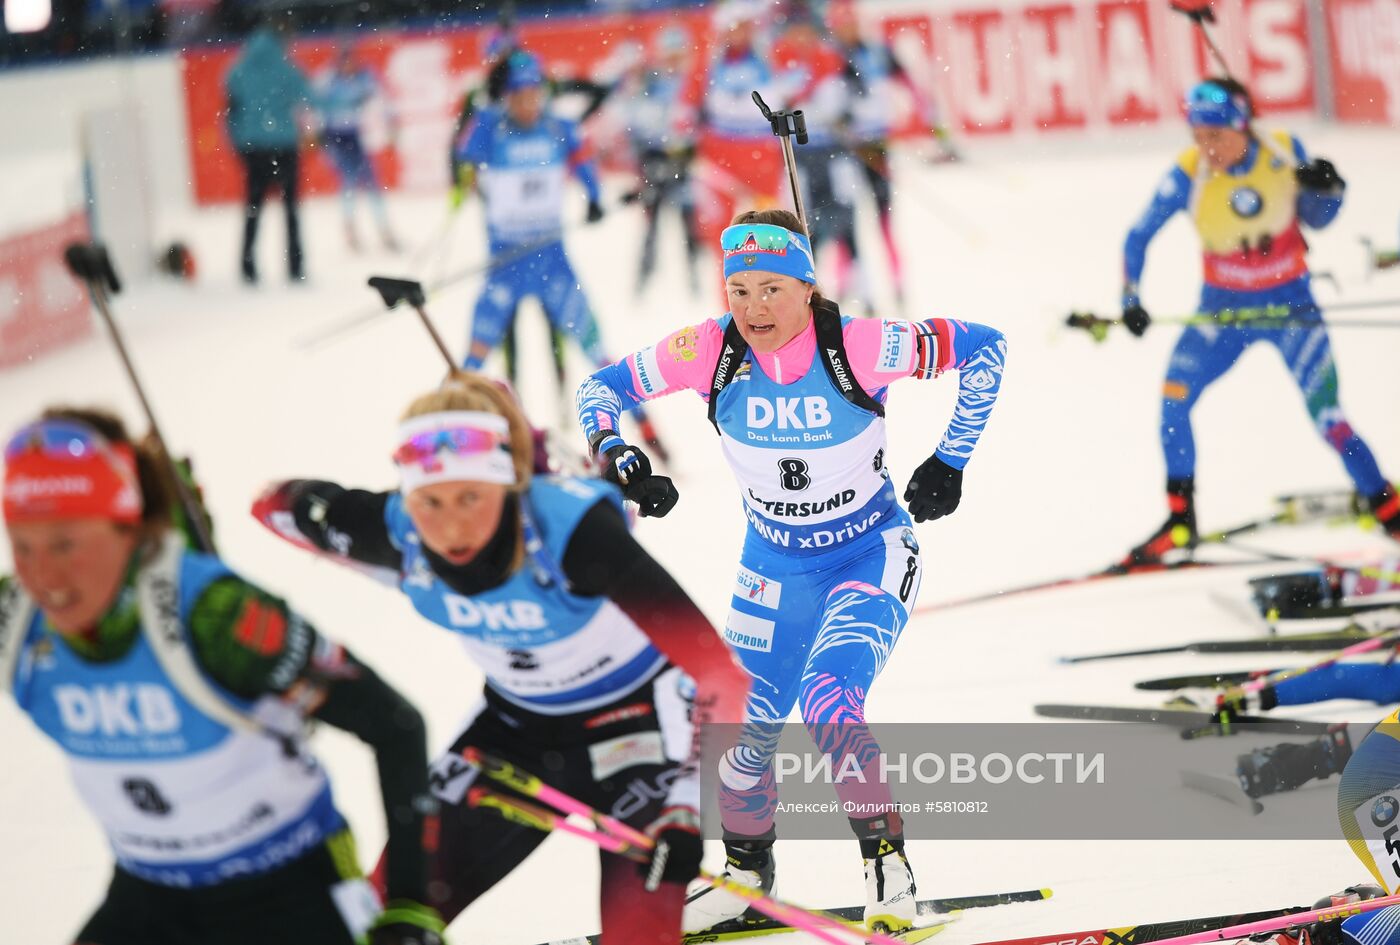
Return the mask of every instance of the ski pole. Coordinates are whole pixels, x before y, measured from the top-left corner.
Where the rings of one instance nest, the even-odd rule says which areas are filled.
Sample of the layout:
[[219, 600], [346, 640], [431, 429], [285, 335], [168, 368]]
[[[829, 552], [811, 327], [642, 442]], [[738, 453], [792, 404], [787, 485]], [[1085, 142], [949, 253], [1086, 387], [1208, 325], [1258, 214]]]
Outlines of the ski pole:
[[[469, 803], [482, 804], [521, 824], [544, 830], [558, 829], [590, 841], [611, 852], [644, 862], [655, 842], [646, 834], [567, 795], [514, 765], [470, 747], [462, 752], [464, 758], [481, 769], [488, 777], [522, 794], [556, 808], [552, 810], [482, 787], [475, 788], [467, 794]], [[748, 899], [754, 908], [775, 920], [811, 934], [833, 945], [848, 945], [854, 934], [858, 941], [895, 945], [898, 940], [877, 932], [856, 932], [835, 920], [784, 902], [722, 876], [701, 871], [701, 877], [714, 886]], [[576, 815], [590, 820], [598, 829], [590, 830], [568, 822], [565, 815]]]
[[1379, 649], [1400, 639], [1400, 629], [1392, 630], [1353, 644], [1313, 664], [1302, 667], [1279, 670], [1264, 676], [1239, 683], [1225, 690], [1225, 697], [1235, 693], [1256, 693], [1265, 688], [1319, 670], [1327, 668], [1346, 658]]
[[798, 177], [792, 140], [795, 136], [798, 144], [808, 144], [808, 138], [804, 115], [801, 110], [773, 112], [766, 104], [758, 91], [753, 90], [752, 98], [765, 119], [769, 121], [773, 134], [779, 138], [783, 153], [785, 166], [794, 202], [795, 211], [803, 232], [811, 246], [812, 237]]
[[[567, 235], [587, 223], [576, 223], [562, 229], [559, 235], [520, 245], [480, 263], [467, 267], [445, 277], [434, 280], [426, 289], [425, 300], [433, 297], [458, 283], [490, 272], [495, 269], [512, 264], [562, 240]], [[296, 347], [309, 352], [377, 320], [386, 313], [386, 308], [376, 307], [347, 316], [333, 324], [303, 335], [295, 341]], [[625, 195], [617, 204], [624, 207], [636, 201], [635, 195]]]
[[1182, 935], [1156, 940], [1157, 945], [1200, 945], [1200, 943], [1229, 941], [1247, 938], [1254, 935], [1309, 925], [1314, 923], [1335, 921], [1400, 904], [1400, 894], [1311, 910], [1210, 931]]
[[[547, 832], [559, 831], [592, 842], [602, 849], [641, 863], [646, 863], [651, 845], [637, 846], [610, 834], [573, 824], [557, 812], [478, 785], [468, 791], [467, 801], [470, 806], [491, 810], [513, 823]], [[837, 921], [780, 901], [725, 877], [701, 871], [700, 877], [713, 886], [733, 893], [751, 902], [754, 908], [776, 921], [808, 933], [830, 945], [850, 945], [854, 942], [869, 942], [881, 945], [897, 945], [898, 940], [879, 933], [858, 932]]]
[[[1263, 327], [1280, 327], [1321, 325], [1337, 328], [1400, 328], [1400, 321], [1377, 319], [1322, 319], [1320, 307], [1293, 308], [1285, 305], [1249, 309], [1225, 310], [1217, 314], [1199, 313], [1185, 315], [1153, 317], [1153, 323], [1181, 325], [1229, 325], [1238, 323], [1253, 324], [1263, 323]], [[1105, 340], [1109, 329], [1122, 323], [1121, 319], [1101, 316], [1085, 312], [1073, 312], [1066, 318], [1067, 327], [1084, 329], [1097, 341]], [[1332, 309], [1372, 307], [1387, 307], [1400, 304], [1397, 300], [1369, 304], [1344, 305], [1340, 303], [1328, 307]], [[1320, 317], [1296, 318], [1298, 312], [1317, 312]]]
[[1234, 81], [1234, 77], [1220, 50], [1217, 46], [1206, 27], [1206, 22], [1215, 22], [1215, 17], [1208, 0], [1169, 0], [1172, 9], [1185, 15], [1193, 22], [1209, 51], [1228, 79]]
[[456, 365], [444, 341], [429, 317], [425, 309], [426, 297], [422, 284], [413, 280], [379, 276], [372, 276], [368, 281], [368, 285], [379, 293], [383, 301], [385, 311], [392, 311], [401, 301], [413, 308], [446, 363], [449, 374], [456, 370]]
[[86, 284], [93, 304], [106, 326], [127, 376], [133, 386], [151, 433], [158, 446], [171, 478], [181, 507], [190, 525], [198, 550], [213, 553], [214, 545], [200, 505], [173, 458], [111, 311], [110, 295], [120, 292], [121, 287], [105, 245], [97, 242], [69, 244], [64, 253], [65, 264], [73, 276]]

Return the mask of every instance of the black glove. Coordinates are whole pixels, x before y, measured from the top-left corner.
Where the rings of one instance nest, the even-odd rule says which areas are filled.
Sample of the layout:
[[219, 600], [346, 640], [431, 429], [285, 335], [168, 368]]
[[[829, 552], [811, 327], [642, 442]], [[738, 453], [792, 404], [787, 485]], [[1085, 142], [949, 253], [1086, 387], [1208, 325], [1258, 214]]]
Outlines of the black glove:
[[604, 210], [601, 204], [597, 201], [590, 201], [588, 205], [586, 219], [586, 223], [595, 223], [602, 219], [604, 215]]
[[436, 910], [411, 900], [396, 899], [387, 903], [383, 911], [370, 926], [367, 936], [368, 945], [446, 945], [443, 936], [445, 924]]
[[1150, 325], [1151, 319], [1149, 314], [1140, 304], [1124, 305], [1121, 318], [1125, 327], [1136, 337], [1141, 337]]
[[916, 522], [935, 520], [954, 512], [960, 503], [963, 471], [952, 467], [934, 454], [916, 469], [906, 489], [904, 497], [910, 512]]
[[1295, 177], [1299, 185], [1305, 190], [1324, 193], [1340, 193], [1345, 187], [1345, 183], [1331, 162], [1323, 158], [1315, 158], [1311, 163], [1299, 165], [1295, 169]]
[[662, 882], [685, 884], [699, 875], [703, 852], [703, 842], [700, 832], [700, 819], [697, 811], [689, 807], [677, 806], [665, 808], [657, 819], [650, 824], [645, 831], [656, 842], [648, 861], [638, 863], [639, 870], [645, 878], [646, 891], [655, 891]]
[[644, 517], [664, 517], [678, 502], [679, 494], [670, 478], [654, 474], [649, 459], [639, 448], [628, 445], [620, 441], [607, 449], [601, 455], [603, 462], [602, 475], [604, 479], [621, 487], [626, 498], [638, 505], [640, 515]]

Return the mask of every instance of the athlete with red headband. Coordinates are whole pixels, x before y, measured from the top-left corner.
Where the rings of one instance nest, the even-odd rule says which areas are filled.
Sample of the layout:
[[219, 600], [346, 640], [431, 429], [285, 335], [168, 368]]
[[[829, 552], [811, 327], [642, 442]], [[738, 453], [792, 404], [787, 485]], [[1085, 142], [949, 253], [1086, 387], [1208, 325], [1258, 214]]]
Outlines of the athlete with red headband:
[[432, 860], [431, 904], [450, 920], [518, 866], [546, 836], [467, 803], [478, 771], [463, 755], [471, 748], [506, 759], [594, 807], [652, 834], [657, 847], [645, 867], [603, 853], [600, 898], [603, 938], [610, 945], [659, 945], [678, 941], [686, 882], [695, 877], [701, 860], [697, 743], [691, 723], [740, 721], [748, 681], [710, 624], [677, 583], [630, 535], [617, 488], [597, 479], [533, 475], [533, 441], [528, 424], [511, 394], [481, 376], [462, 372], [440, 388], [414, 400], [401, 423], [393, 456], [400, 487], [375, 493], [317, 480], [293, 480], [272, 486], [254, 506], [255, 517], [296, 544], [386, 572], [425, 619], [457, 634], [486, 677], [485, 689], [452, 747], [432, 765], [432, 788], [443, 806], [439, 841]]
[[[16, 433], [5, 450], [3, 513], [18, 580], [0, 579], [0, 687], [67, 756], [78, 791], [107, 834], [117, 864], [104, 901], [73, 940], [81, 945], [346, 945], [367, 940], [371, 945], [441, 945], [442, 921], [426, 906], [425, 823], [433, 811], [423, 771], [426, 755], [424, 725], [415, 709], [347, 651], [321, 636], [282, 601], [239, 578], [216, 556], [189, 551], [170, 523], [174, 503], [154, 453], [132, 443], [119, 419], [97, 411], [56, 409]], [[358, 869], [351, 832], [335, 804], [325, 771], [305, 749], [302, 729], [310, 716], [355, 734], [375, 751], [389, 831], [388, 905], [384, 908]]]

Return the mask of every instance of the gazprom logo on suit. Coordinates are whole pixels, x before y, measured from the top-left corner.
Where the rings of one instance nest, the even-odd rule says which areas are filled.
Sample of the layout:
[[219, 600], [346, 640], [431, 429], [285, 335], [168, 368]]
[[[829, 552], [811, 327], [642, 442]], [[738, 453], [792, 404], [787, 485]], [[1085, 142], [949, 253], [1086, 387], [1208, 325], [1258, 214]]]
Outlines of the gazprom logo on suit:
[[733, 609], [729, 614], [723, 634], [724, 639], [733, 647], [764, 652], [771, 652], [775, 621], [750, 615]]
[[180, 728], [181, 716], [170, 691], [163, 686], [151, 684], [124, 684], [83, 686], [66, 684], [54, 687], [53, 693], [64, 727], [73, 734], [86, 735], [98, 733], [107, 736], [129, 735], [134, 736], [171, 734]]
[[499, 602], [480, 601], [454, 594], [445, 594], [443, 599], [448, 618], [454, 627], [481, 627], [494, 631], [540, 630], [546, 627], [547, 623], [543, 607], [537, 602], [525, 600], [515, 600]]

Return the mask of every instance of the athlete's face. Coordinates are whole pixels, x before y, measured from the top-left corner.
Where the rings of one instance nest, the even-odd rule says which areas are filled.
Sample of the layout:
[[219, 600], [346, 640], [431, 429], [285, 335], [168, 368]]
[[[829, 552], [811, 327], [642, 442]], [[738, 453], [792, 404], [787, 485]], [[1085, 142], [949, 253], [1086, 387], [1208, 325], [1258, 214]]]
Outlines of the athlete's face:
[[496, 531], [501, 519], [508, 491], [505, 485], [472, 481], [437, 482], [417, 488], [406, 497], [405, 506], [418, 533], [427, 547], [453, 565], [464, 565], [472, 561], [489, 542]]
[[523, 127], [533, 126], [542, 115], [544, 103], [544, 85], [534, 85], [518, 89], [507, 94], [506, 99], [506, 107], [508, 115], [514, 123]]
[[856, 45], [860, 39], [859, 24], [855, 17], [833, 17], [830, 24], [832, 34], [838, 42], [844, 45]]
[[1195, 126], [1192, 130], [1194, 139], [1202, 154], [1213, 169], [1225, 171], [1242, 161], [1247, 154], [1249, 138], [1246, 132], [1232, 128], [1225, 127]]
[[96, 625], [116, 599], [137, 541], [137, 533], [102, 518], [11, 523], [8, 529], [16, 575], [22, 587], [35, 601], [54, 629], [63, 634], [82, 634]]
[[812, 317], [810, 302], [812, 287], [793, 277], [762, 271], [747, 271], [734, 274], [725, 281], [730, 311], [742, 337], [753, 350], [764, 353], [776, 351], [804, 330]]

